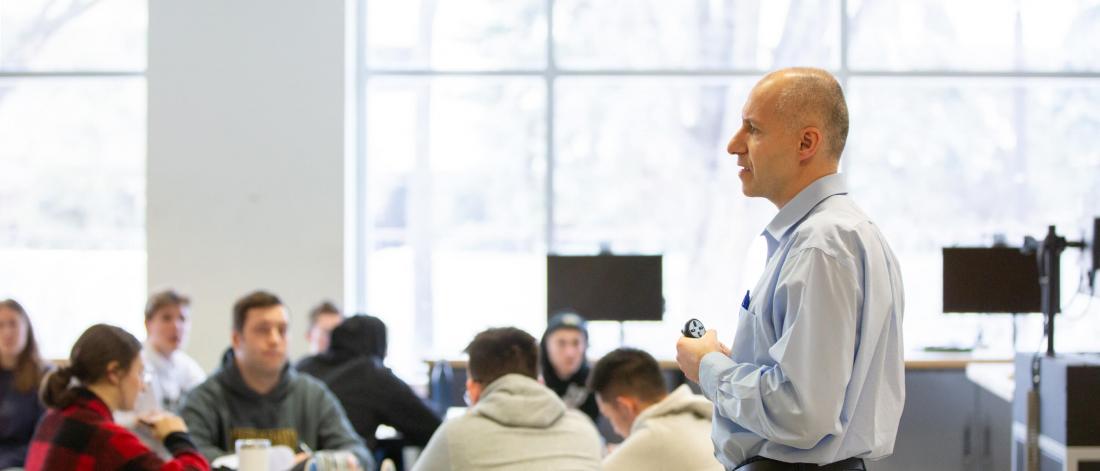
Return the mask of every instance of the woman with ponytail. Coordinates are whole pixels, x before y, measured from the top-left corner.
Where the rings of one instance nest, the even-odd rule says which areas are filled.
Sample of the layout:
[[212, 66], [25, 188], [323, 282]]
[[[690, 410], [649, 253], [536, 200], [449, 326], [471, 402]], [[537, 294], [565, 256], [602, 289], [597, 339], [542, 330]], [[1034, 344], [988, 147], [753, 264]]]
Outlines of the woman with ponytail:
[[38, 386], [45, 371], [45, 364], [40, 356], [31, 323], [25, 309], [13, 299], [0, 300], [0, 469], [23, 466], [27, 452], [36, 424], [45, 411], [38, 398]]
[[142, 346], [131, 334], [117, 327], [98, 324], [86, 329], [72, 348], [69, 366], [56, 370], [47, 376], [42, 385], [41, 400], [50, 410], [39, 424], [30, 447], [26, 462], [27, 471], [67, 469], [210, 470], [209, 465], [194, 445], [182, 420], [169, 412], [143, 417], [142, 421], [173, 455], [173, 460], [165, 462], [143, 444], [135, 435], [113, 421], [112, 411], [132, 409], [138, 394], [144, 390], [144, 367], [140, 354]]

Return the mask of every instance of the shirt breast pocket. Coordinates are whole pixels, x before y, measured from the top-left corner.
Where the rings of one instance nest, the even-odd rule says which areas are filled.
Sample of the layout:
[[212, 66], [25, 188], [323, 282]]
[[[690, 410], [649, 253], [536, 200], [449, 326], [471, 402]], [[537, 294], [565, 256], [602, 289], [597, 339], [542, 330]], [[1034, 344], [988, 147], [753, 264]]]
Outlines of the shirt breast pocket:
[[740, 361], [748, 361], [748, 359], [740, 359], [736, 358], [738, 352], [751, 352], [755, 350], [755, 337], [754, 333], [756, 328], [757, 316], [751, 310], [744, 307], [740, 307], [736, 331], [733, 344], [731, 346], [733, 353], [734, 359]]

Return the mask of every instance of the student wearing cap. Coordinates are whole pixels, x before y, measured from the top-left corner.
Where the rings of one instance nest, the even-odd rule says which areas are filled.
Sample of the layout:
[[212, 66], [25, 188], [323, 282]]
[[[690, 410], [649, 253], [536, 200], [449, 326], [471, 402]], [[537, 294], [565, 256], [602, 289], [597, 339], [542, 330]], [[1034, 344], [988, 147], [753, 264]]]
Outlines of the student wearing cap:
[[588, 337], [587, 323], [585, 318], [574, 312], [565, 311], [554, 315], [549, 321], [540, 343], [540, 369], [545, 385], [555, 392], [568, 407], [580, 410], [590, 418], [596, 424], [600, 415], [595, 397], [588, 389], [586, 384], [590, 370], [587, 359]]

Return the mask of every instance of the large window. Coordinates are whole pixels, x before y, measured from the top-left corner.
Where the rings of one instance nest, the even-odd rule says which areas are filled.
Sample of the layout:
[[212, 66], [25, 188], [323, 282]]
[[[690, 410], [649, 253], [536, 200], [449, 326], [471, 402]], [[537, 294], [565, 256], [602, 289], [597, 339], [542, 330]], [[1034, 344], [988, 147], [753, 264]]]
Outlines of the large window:
[[72, 343], [86, 327], [97, 322], [110, 322], [136, 333], [142, 331], [142, 305], [145, 293], [145, 100], [146, 2], [142, 0], [21, 0], [0, 2], [0, 298], [15, 297], [29, 311], [43, 354], [52, 358], [67, 357]]
[[[1088, 143], [1100, 130], [1100, 1], [864, 1], [364, 0], [362, 49], [362, 241], [359, 306], [384, 318], [392, 329], [391, 355], [409, 372], [420, 358], [458, 355], [475, 332], [492, 325], [519, 325], [538, 337], [545, 325], [545, 253], [594, 254], [605, 248], [616, 254], [664, 254], [666, 313], [662, 323], [626, 323], [623, 340], [670, 359], [679, 327], [687, 318], [698, 317], [730, 340], [738, 301], [762, 269], [763, 251], [758, 235], [775, 211], [766, 201], [744, 199], [725, 143], [740, 124], [740, 110], [752, 84], [771, 68], [806, 64], [833, 70], [847, 89], [853, 129], [843, 163], [856, 199], [884, 230], [902, 264], [907, 290], [906, 342], [910, 346], [972, 342], [980, 328], [1002, 345], [1011, 329], [1004, 319], [941, 314], [939, 247], [956, 244], [988, 244], [997, 233], [1014, 243], [1053, 224], [1078, 237], [1088, 217], [1100, 213], [1100, 151]], [[593, 354], [619, 346], [618, 324], [593, 324]], [[1073, 254], [1067, 256], [1067, 300], [1077, 281]]]

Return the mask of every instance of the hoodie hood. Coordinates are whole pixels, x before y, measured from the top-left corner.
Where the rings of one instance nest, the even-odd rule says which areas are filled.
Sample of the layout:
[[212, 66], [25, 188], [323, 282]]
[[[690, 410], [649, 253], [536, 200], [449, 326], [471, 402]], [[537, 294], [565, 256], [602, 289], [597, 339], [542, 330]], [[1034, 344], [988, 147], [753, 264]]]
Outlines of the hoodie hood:
[[519, 374], [508, 374], [494, 381], [485, 388], [477, 404], [470, 408], [470, 412], [486, 418], [504, 426], [543, 429], [551, 427], [565, 415], [566, 409], [565, 405], [555, 393], [532, 378]]
[[235, 355], [232, 348], [228, 348], [224, 354], [220, 368], [214, 375], [216, 379], [222, 386], [235, 395], [250, 400], [257, 400], [264, 399], [270, 401], [281, 401], [288, 394], [291, 381], [296, 374], [288, 362], [283, 365], [278, 382], [273, 390], [266, 394], [262, 395], [251, 389], [244, 381], [235, 359]]
[[713, 413], [713, 404], [703, 397], [693, 393], [687, 384], [680, 386], [662, 400], [646, 409], [637, 416], [631, 428], [631, 435], [645, 428], [647, 420], [682, 414], [690, 414], [702, 419], [711, 420]]
[[325, 351], [327, 355], [342, 359], [361, 356], [374, 357], [380, 362], [385, 359], [387, 347], [387, 339], [386, 326], [379, 318], [363, 314], [359, 314], [348, 318], [343, 321], [332, 331], [329, 349]]

